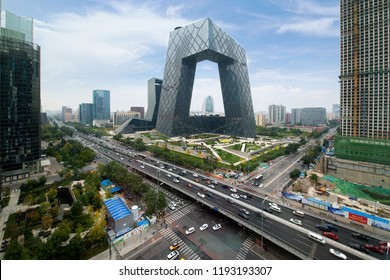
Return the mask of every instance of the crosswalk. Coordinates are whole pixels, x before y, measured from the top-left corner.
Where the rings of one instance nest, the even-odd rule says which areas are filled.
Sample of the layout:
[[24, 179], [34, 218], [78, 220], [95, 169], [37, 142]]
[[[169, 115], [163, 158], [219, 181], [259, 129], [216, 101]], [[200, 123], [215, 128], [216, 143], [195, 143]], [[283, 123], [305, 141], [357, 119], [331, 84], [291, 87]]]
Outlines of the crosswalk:
[[253, 244], [254, 244], [256, 237], [254, 234], [251, 234], [245, 241], [242, 245], [239, 252], [238, 253], [236, 257], [236, 260], [245, 260], [246, 258], [246, 256]]
[[192, 203], [188, 205], [173, 212], [166, 217], [165, 218], [165, 222], [168, 224], [170, 224], [186, 215], [191, 212], [198, 207], [196, 203]]
[[171, 228], [165, 228], [161, 230], [160, 231], [160, 232], [170, 243], [177, 242], [180, 246], [178, 250], [182, 256], [183, 255], [186, 259], [191, 260], [200, 260], [201, 258], [185, 243], [173, 232]]

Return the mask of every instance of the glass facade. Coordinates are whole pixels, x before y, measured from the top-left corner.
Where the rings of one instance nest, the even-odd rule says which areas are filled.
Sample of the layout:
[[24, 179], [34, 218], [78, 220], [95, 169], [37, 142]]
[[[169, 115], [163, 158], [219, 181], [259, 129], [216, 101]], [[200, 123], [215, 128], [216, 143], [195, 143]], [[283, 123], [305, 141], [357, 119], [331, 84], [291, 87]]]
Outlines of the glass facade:
[[[183, 27], [179, 27], [170, 33], [161, 96], [156, 128], [161, 132], [169, 136], [189, 135], [194, 133], [213, 132], [224, 133], [230, 135], [248, 137], [255, 137], [256, 129], [245, 52], [236, 42], [209, 19], [206, 19]], [[209, 60], [218, 64], [224, 107], [225, 117], [208, 117], [190, 116], [190, 106], [197, 62]]]
[[93, 119], [96, 120], [110, 120], [110, 91], [106, 90], [93, 90]]
[[40, 47], [29, 42], [5, 36], [0, 36], [0, 117], [0, 171], [3, 181], [8, 181], [21, 179], [29, 176], [28, 173], [39, 170], [40, 147], [41, 149], [40, 134]]
[[316, 107], [314, 108], [302, 108], [301, 113], [301, 124], [304, 125], [313, 125], [324, 124], [327, 122], [326, 115], [326, 109], [321, 107]]
[[212, 96], [207, 96], [204, 101], [203, 106], [203, 114], [213, 114], [214, 112], [214, 102]]
[[80, 123], [90, 125], [94, 124], [93, 123], [93, 104], [91, 103], [83, 103], [79, 105], [79, 119]]

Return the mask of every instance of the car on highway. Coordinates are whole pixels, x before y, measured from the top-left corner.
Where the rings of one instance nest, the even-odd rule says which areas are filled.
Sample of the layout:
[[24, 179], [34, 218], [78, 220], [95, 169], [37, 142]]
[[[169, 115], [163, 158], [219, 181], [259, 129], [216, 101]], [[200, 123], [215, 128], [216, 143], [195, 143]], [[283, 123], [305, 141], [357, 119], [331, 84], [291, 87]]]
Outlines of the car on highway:
[[173, 171], [172, 168], [168, 168], [167, 170], [171, 172]]
[[238, 192], [237, 191], [237, 189], [232, 187], [231, 189], [230, 187], [230, 191], [234, 193]]
[[170, 205], [169, 203], [168, 208], [173, 211], [174, 209], [175, 211], [175, 206], [171, 204]]
[[227, 197], [226, 201], [232, 204], [234, 204], [234, 201], [232, 199], [228, 198]]
[[349, 243], [349, 246], [354, 249], [364, 253], [368, 253], [368, 252], [364, 245], [357, 243]]
[[265, 214], [264, 216], [262, 212], [258, 211], [254, 213], [256, 214], [255, 215], [259, 217], [263, 217], [263, 219], [267, 219], [266, 218]]
[[193, 227], [191, 227], [189, 228], [185, 231], [186, 236], [187, 235], [192, 234], [194, 231], [195, 233], [195, 228]]
[[330, 248], [329, 252], [335, 256], [341, 259], [346, 260], [347, 260], [347, 256], [339, 251], [335, 249], [331, 248]]
[[172, 251], [178, 249], [180, 246], [178, 242], [173, 242], [170, 246], [170, 250]]
[[209, 193], [206, 193], [206, 194], [208, 197], [213, 198], [214, 197], [213, 194]]
[[207, 186], [213, 189], [215, 188], [215, 186], [211, 184], [210, 184]]
[[245, 208], [241, 208], [240, 211], [241, 212], [247, 214], [245, 215], [250, 215], [250, 212], [246, 209]]
[[192, 184], [191, 183], [187, 183], [187, 187], [192, 188]]
[[181, 181], [177, 178], [175, 178], [173, 180], [175, 183], [179, 183]]
[[228, 189], [229, 187], [226, 185], [222, 185], [222, 188], [224, 188]]
[[207, 229], [208, 228], [208, 224], [204, 224], [200, 227], [200, 231], [203, 231]]
[[175, 250], [173, 251], [167, 255], [167, 260], [172, 260], [177, 259], [179, 255], [179, 251]]
[[270, 202], [269, 204], [270, 208], [271, 206], [276, 207], [280, 207], [275, 203]]
[[322, 224], [318, 224], [317, 223], [316, 228], [322, 231], [329, 232], [332, 230], [326, 225]]
[[216, 231], [220, 229], [221, 229], [221, 225], [220, 224], [216, 224], [213, 226], [213, 230]]
[[173, 201], [172, 200], [169, 204], [173, 205], [175, 207], [178, 205]]
[[167, 172], [166, 177], [171, 178], [171, 174], [168, 174]]
[[144, 169], [146, 167], [143, 165], [141, 165], [140, 168]]
[[195, 178], [199, 176], [197, 175], [199, 174], [193, 173], [193, 177], [195, 177]]
[[370, 251], [378, 253], [382, 255], [384, 252], [380, 247], [370, 244], [366, 244], [364, 245], [366, 249], [370, 250]]
[[205, 194], [198, 192], [197, 195], [203, 198], [205, 198]]
[[238, 195], [233, 193], [234, 194], [231, 194], [232, 197], [238, 199], [239, 199], [239, 196]]
[[337, 241], [338, 241], [338, 235], [336, 235], [336, 234], [332, 232], [324, 231], [323, 234], [324, 236], [334, 240]]
[[244, 194], [240, 194], [240, 196], [239, 194], [240, 198], [247, 199], [248, 197], [248, 196]]
[[369, 242], [369, 240], [368, 236], [358, 233], [354, 233], [352, 234], [353, 238], [363, 241], [368, 242]]
[[263, 209], [264, 211], [270, 213], [274, 213], [271, 211], [273, 210], [268, 207], [264, 207]]
[[301, 221], [297, 219], [291, 218], [290, 221], [291, 222], [294, 224], [301, 226], [302, 226], [302, 222]]
[[264, 186], [264, 184], [260, 184], [259, 187], [259, 188], [263, 188]]
[[239, 216], [247, 220], [249, 219], [249, 216], [242, 212], [239, 212], [238, 215]]

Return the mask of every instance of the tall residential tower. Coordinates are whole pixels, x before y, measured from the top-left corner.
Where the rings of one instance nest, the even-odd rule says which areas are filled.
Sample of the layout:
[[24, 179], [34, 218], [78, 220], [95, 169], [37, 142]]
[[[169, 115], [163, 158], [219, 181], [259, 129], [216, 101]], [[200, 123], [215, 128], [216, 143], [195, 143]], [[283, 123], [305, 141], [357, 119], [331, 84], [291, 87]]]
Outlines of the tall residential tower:
[[389, 53], [390, 41], [389, 32], [390, 0], [341, 0], [340, 4], [341, 50], [340, 87], [341, 98], [340, 103], [340, 126], [341, 136], [336, 139], [336, 148], [335, 153], [336, 157], [352, 160], [363, 161], [390, 165], [390, 104]]

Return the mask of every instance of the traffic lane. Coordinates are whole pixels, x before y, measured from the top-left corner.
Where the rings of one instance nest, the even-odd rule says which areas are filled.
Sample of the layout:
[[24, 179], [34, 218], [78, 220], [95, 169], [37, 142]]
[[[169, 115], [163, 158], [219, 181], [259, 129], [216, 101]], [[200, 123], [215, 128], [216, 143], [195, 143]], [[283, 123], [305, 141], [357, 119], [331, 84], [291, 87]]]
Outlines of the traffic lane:
[[[209, 211], [208, 207], [206, 206], [202, 208], [208, 211], [194, 211], [188, 214], [177, 221], [180, 226], [176, 228], [183, 234], [183, 241], [186, 240], [186, 244], [188, 245], [203, 259], [226, 259], [231, 260], [235, 259], [243, 243], [248, 238], [248, 234], [239, 227], [237, 223], [227, 218], [223, 215], [215, 211]], [[189, 235], [185, 235], [185, 230], [190, 226], [195, 227], [195, 232]], [[200, 231], [199, 227], [206, 222], [209, 227], [205, 231]], [[218, 223], [223, 227], [219, 230], [215, 231], [211, 227]], [[190, 246], [196, 246], [193, 248]]]
[[153, 246], [147, 246], [148, 243], [143, 243], [146, 245], [141, 246], [137, 249], [128, 253], [123, 256], [123, 259], [132, 260], [165, 260], [168, 254], [171, 252], [169, 248], [170, 244], [165, 238], [159, 238], [155, 243], [154, 241]]

